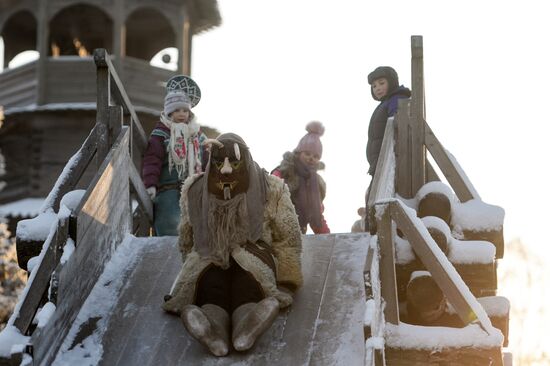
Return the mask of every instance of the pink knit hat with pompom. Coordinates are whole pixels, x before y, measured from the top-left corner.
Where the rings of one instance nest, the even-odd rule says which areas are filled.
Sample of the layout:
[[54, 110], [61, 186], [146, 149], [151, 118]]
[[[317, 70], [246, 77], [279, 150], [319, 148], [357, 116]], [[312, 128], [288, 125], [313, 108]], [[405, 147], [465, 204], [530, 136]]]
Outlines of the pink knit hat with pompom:
[[298, 153], [301, 152], [309, 152], [313, 154], [317, 154], [321, 159], [322, 153], [322, 144], [319, 138], [324, 134], [325, 129], [321, 122], [317, 121], [312, 121], [307, 124], [306, 127], [307, 134], [302, 137], [294, 151]]

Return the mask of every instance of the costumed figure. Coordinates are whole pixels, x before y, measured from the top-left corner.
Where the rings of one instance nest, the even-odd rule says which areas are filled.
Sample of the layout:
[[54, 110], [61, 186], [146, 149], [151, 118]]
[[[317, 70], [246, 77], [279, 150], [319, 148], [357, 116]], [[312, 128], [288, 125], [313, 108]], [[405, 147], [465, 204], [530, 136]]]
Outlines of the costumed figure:
[[167, 82], [164, 109], [160, 116], [160, 120], [156, 125], [151, 133], [143, 160], [142, 175], [145, 186], [154, 204], [154, 229], [157, 236], [169, 235], [176, 236], [180, 215], [179, 199], [182, 183], [188, 176], [202, 172], [207, 160], [207, 152], [201, 144], [207, 139], [206, 135], [202, 132], [194, 114], [191, 112], [191, 108], [197, 105], [201, 97], [201, 93], [199, 87], [192, 79], [184, 75], [178, 75], [173, 77]]
[[297, 218], [287, 187], [281, 179], [270, 175], [255, 163], [245, 142], [237, 134], [227, 133], [206, 141], [210, 146], [210, 159], [204, 174], [192, 176], [183, 184], [181, 200], [181, 220], [179, 228], [179, 244], [184, 260], [182, 268], [171, 290], [170, 295], [165, 296], [164, 310], [180, 316], [187, 331], [214, 355], [223, 356], [228, 353], [230, 344], [238, 351], [249, 350], [261, 334], [270, 327], [280, 309], [289, 306], [292, 302], [294, 291], [302, 285], [301, 260], [301, 234]]

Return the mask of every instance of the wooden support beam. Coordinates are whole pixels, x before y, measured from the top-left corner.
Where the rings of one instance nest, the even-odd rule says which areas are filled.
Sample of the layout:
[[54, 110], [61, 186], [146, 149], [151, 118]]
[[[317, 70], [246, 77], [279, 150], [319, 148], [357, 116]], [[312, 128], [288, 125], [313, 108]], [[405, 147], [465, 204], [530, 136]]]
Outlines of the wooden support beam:
[[69, 161], [64, 169], [68, 174], [66, 175], [62, 174], [57, 180], [53, 188], [46, 199], [44, 206], [46, 207], [50, 207], [56, 212], [58, 213], [60, 201], [66, 193], [74, 189], [74, 188], [86, 170], [93, 158], [97, 147], [97, 125], [91, 131], [81, 147], [73, 156]]
[[411, 170], [410, 131], [410, 105], [411, 101], [407, 99], [398, 99], [398, 111], [395, 118], [396, 142], [395, 153], [396, 157], [395, 192], [400, 196], [408, 199], [413, 197], [416, 192], [412, 193]]
[[387, 122], [380, 152], [379, 158], [377, 162], [376, 171], [368, 195], [366, 204], [367, 210], [367, 215], [369, 215], [369, 230], [372, 234], [376, 232], [376, 220], [374, 217], [374, 206], [377, 200], [392, 197], [394, 196], [395, 188], [395, 180], [394, 167], [395, 163], [394, 150], [394, 119], [390, 118]]
[[411, 36], [411, 51], [412, 55], [411, 64], [412, 86], [410, 134], [411, 134], [411, 173], [412, 195], [415, 195], [418, 190], [426, 183], [425, 162], [426, 158], [424, 142], [424, 127], [423, 120], [425, 119], [424, 114], [424, 81], [423, 58], [423, 41], [421, 36]]
[[[96, 163], [97, 167], [101, 166], [109, 150], [109, 116], [110, 94], [110, 84], [109, 69], [106, 64], [99, 64], [96, 60], [97, 69], [96, 74], [97, 92], [96, 90], [97, 100], [96, 120], [97, 142], [97, 148]], [[94, 52], [94, 59], [96, 56], [97, 49]]]
[[384, 313], [386, 322], [394, 324], [399, 324], [399, 314], [397, 292], [397, 287], [395, 269], [395, 255], [393, 234], [392, 227], [392, 221], [390, 215], [390, 207], [388, 203], [376, 204], [378, 210], [383, 210], [383, 214], [377, 217], [377, 232], [380, 250], [380, 264], [379, 268], [380, 272], [381, 291], [381, 295], [385, 302]]
[[425, 144], [437, 164], [461, 202], [465, 202], [472, 199], [481, 199], [479, 195], [468, 178], [463, 172], [462, 169], [440, 142], [435, 135], [425, 120], [424, 119]]

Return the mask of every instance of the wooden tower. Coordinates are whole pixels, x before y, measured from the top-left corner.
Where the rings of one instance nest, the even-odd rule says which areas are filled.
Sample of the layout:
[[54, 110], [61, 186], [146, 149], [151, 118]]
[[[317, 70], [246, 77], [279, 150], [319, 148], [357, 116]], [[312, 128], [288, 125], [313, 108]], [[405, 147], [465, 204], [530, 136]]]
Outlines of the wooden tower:
[[[46, 196], [68, 159], [77, 151], [95, 123], [96, 107], [96, 68], [91, 54], [95, 48], [105, 48], [113, 58], [113, 62], [147, 134], [151, 130], [162, 108], [164, 95], [164, 82], [175, 73], [191, 74], [192, 36], [220, 25], [221, 19], [216, 0], [88, 0], [84, 1], [66, 0], [0, 0], [0, 35], [4, 42], [4, 69], [0, 74], [0, 107], [3, 107], [4, 119], [0, 132], [0, 149], [5, 165], [0, 173], [0, 205], [26, 198]], [[177, 72], [153, 66], [149, 62], [155, 54], [167, 47], [175, 47], [178, 51]], [[12, 69], [5, 67], [13, 57], [25, 50], [37, 50], [40, 56], [37, 60]]]

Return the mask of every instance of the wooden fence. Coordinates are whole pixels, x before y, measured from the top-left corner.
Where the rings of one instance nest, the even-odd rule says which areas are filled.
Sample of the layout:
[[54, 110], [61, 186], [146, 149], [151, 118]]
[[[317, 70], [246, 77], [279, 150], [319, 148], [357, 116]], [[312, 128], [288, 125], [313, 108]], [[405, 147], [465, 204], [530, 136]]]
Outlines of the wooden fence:
[[[35, 365], [50, 365], [53, 359], [85, 300], [114, 251], [126, 233], [147, 235], [152, 225], [152, 202], [147, 194], [139, 173], [142, 154], [146, 146], [146, 137], [135, 111], [105, 50], [96, 48], [94, 55], [97, 72], [97, 117], [95, 126], [81, 148], [69, 161], [45, 202], [42, 212], [57, 212], [57, 223], [50, 232], [43, 245], [38, 264], [31, 273], [24, 296], [14, 314], [13, 324], [23, 334], [31, 335], [31, 347], [27, 351], [32, 353]], [[73, 189], [88, 166], [95, 161], [97, 172], [77, 207], [66, 216], [60, 208], [61, 198]], [[46, 300], [56, 304], [56, 310], [44, 328], [33, 329], [32, 321], [38, 309]], [[68, 237], [75, 241], [75, 251], [65, 263], [59, 262]], [[132, 209], [132, 200], [137, 201], [137, 209]], [[12, 360], [22, 357], [14, 354]]]

